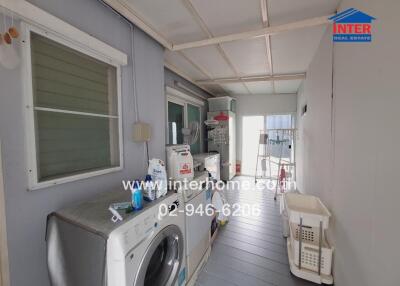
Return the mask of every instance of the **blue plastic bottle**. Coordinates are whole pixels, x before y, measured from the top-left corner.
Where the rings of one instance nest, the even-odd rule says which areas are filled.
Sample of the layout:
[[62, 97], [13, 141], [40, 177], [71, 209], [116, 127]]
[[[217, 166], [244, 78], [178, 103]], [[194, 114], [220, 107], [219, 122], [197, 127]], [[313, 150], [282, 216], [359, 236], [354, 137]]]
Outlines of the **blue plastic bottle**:
[[132, 197], [132, 206], [134, 210], [141, 210], [143, 207], [143, 201], [142, 192], [139, 181], [137, 180], [136, 179], [133, 186]]

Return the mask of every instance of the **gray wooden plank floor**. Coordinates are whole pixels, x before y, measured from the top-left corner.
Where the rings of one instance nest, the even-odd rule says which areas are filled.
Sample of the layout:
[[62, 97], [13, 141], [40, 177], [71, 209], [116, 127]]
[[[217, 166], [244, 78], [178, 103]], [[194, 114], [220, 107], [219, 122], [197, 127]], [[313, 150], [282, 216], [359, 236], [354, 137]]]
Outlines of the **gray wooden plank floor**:
[[[282, 236], [281, 223], [279, 212], [279, 201], [274, 201], [272, 192], [265, 190], [257, 190], [253, 187], [249, 190], [238, 189], [232, 190], [225, 190], [226, 199], [231, 205], [235, 203], [243, 204], [258, 204], [261, 210], [260, 216], [255, 217], [250, 215], [230, 217], [229, 223], [220, 229], [218, 236], [212, 247], [210, 258], [204, 267], [196, 282], [197, 286], [223, 286], [227, 285], [248, 286], [264, 285], [269, 286], [299, 286], [316, 285], [300, 279], [290, 273], [287, 256], [286, 241]], [[254, 178], [238, 177], [234, 180], [249, 180], [253, 182]]]

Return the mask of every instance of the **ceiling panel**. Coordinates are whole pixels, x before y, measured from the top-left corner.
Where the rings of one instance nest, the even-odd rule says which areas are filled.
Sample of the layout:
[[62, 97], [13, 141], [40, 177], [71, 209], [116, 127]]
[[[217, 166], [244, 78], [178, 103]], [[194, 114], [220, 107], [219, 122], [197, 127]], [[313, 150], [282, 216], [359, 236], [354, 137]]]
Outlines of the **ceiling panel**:
[[197, 69], [189, 62], [182, 56], [178, 53], [169, 51], [165, 51], [164, 58], [167, 63], [171, 64], [177, 68], [184, 73], [188, 75], [191, 79], [196, 80], [201, 80], [208, 79], [206, 76]]
[[246, 85], [252, 94], [272, 94], [273, 92], [272, 82], [246, 82]]
[[252, 75], [264, 75], [270, 72], [270, 71], [266, 54], [266, 47], [265, 38], [261, 37], [262, 38], [258, 38], [246, 41], [238, 41], [222, 44], [224, 50], [232, 63], [235, 67], [239, 74]]
[[[214, 36], [219, 36], [262, 28], [261, 5], [259, 0], [133, 0], [120, 0], [129, 3], [136, 12], [138, 16], [175, 44], [205, 39], [207, 36], [184, 5], [182, 1], [190, 1]], [[287, 32], [271, 36], [271, 44], [274, 74], [282, 74], [302, 72], [306, 71], [315, 53], [326, 27], [321, 26]], [[179, 53], [166, 51], [165, 58], [166, 62], [170, 63], [194, 80], [202, 80], [207, 79], [208, 75], [212, 78], [236, 77], [235, 73], [218, 50], [217, 45], [183, 50], [184, 57]], [[266, 75], [271, 72], [266, 55], [265, 38], [261, 38], [237, 41], [221, 44], [223, 49], [240, 76]], [[268, 0], [269, 17], [270, 25], [277, 25], [308, 18], [333, 14], [340, 0], [303, 0], [299, 1], [287, 0]], [[247, 94], [250, 90], [251, 94], [268, 94], [273, 93], [272, 82], [255, 82], [246, 83], [246, 87], [241, 83], [208, 86], [214, 93], [221, 94], [228, 92], [235, 94]], [[301, 81], [275, 81], [275, 93], [289, 93], [296, 92]]]
[[320, 26], [275, 35], [271, 37], [274, 73], [279, 74], [303, 72], [306, 71], [319, 45], [321, 39], [326, 27]]
[[194, 0], [190, 0], [214, 36], [218, 36], [233, 33], [246, 31], [262, 27], [262, 22], [260, 4], [260, 0]]
[[208, 85], [206, 86], [207, 90], [211, 91], [214, 95], [226, 95], [226, 92], [221, 86], [217, 85]]
[[201, 67], [207, 71], [213, 78], [230, 77], [236, 76], [235, 74], [221, 55], [216, 47], [217, 46], [205, 46], [207, 47], [195, 48], [182, 51], [186, 56], [190, 58], [195, 64]]
[[277, 25], [309, 18], [333, 14], [338, 6], [340, 0], [302, 0], [298, 1], [288, 0], [269, 0], [268, 3], [269, 15], [269, 19], [270, 25]]
[[236, 94], [234, 95], [243, 94], [248, 94], [248, 92], [244, 85], [241, 83], [231, 83], [227, 84], [221, 84], [221, 88], [222, 86], [225, 90], [227, 92], [231, 94]]
[[146, 22], [152, 26], [159, 32], [172, 42], [177, 43], [205, 39], [206, 36], [187, 9], [183, 6], [181, 0], [124, 0], [128, 5], [132, 5], [132, 7]]
[[274, 82], [275, 88], [275, 92], [278, 93], [297, 93], [298, 90], [302, 82], [302, 80], [290, 80], [286, 81], [276, 81]]

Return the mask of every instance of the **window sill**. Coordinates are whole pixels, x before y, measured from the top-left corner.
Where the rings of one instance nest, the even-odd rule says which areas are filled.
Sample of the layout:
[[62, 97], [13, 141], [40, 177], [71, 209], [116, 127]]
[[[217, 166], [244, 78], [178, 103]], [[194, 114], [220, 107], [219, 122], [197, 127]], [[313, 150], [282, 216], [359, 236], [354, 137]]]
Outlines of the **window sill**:
[[90, 178], [97, 176], [103, 175], [120, 171], [124, 168], [121, 166], [117, 166], [119, 167], [114, 167], [106, 169], [80, 174], [56, 179], [42, 182], [38, 182], [30, 184], [28, 191], [33, 191], [51, 187], [56, 186], [67, 183]]

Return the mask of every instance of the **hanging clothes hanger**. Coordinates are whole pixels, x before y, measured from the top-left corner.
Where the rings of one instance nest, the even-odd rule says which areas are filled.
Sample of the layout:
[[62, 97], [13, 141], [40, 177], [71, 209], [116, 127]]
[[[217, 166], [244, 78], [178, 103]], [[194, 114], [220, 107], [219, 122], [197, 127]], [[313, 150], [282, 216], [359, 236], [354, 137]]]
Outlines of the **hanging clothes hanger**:
[[19, 37], [19, 32], [17, 28], [14, 24], [14, 15], [11, 11], [11, 26], [8, 30], [9, 35], [13, 38], [16, 39]]
[[3, 20], [3, 26], [4, 24], [3, 30], [4, 28], [3, 38], [5, 43], [11, 45], [12, 43], [12, 38], [8, 31], [7, 30], [7, 25], [5, 12], [4, 7], [2, 12]]
[[11, 21], [11, 33], [10, 35], [10, 29], [7, 29], [7, 25], [6, 12], [4, 8], [2, 10], [3, 23], [3, 27], [0, 31], [4, 31], [4, 33], [0, 35], [2, 39], [0, 45], [0, 63], [4, 68], [8, 69], [12, 69], [16, 68], [19, 64], [20, 58], [15, 47], [15, 45], [17, 42], [11, 34], [18, 37], [19, 33], [17, 29], [14, 25], [14, 18], [12, 14]]

